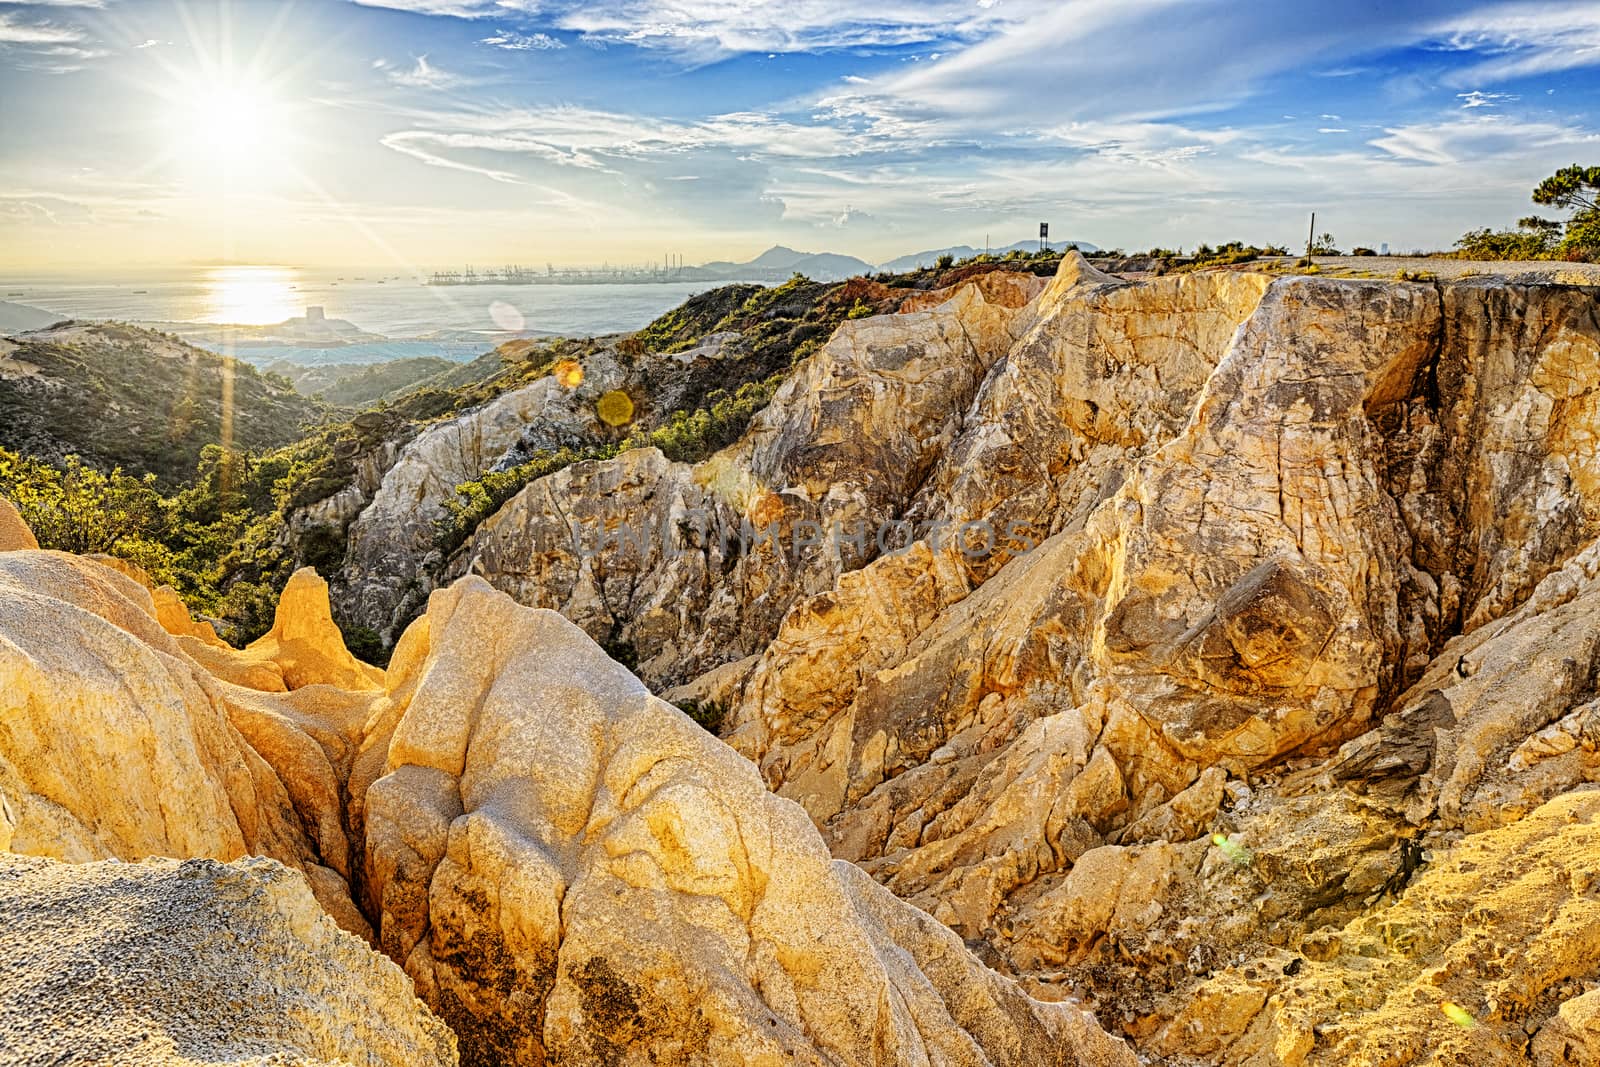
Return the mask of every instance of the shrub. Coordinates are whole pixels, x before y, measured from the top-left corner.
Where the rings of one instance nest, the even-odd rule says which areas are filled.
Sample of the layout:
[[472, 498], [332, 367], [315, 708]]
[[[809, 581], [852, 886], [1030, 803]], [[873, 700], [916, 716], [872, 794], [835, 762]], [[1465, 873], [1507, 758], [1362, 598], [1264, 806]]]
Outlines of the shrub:
[[9, 497], [42, 546], [78, 554], [100, 553], [115, 554], [120, 547], [136, 541], [148, 547], [150, 539], [158, 537], [163, 527], [162, 498], [155, 488], [154, 474], [140, 479], [125, 476], [119, 468], [107, 474], [83, 464], [76, 455], [66, 457], [64, 469], [0, 449], [0, 494]]
[[682, 411], [674, 412], [667, 424], [645, 434], [632, 436], [624, 443], [624, 448], [655, 446], [671, 460], [691, 463], [698, 462], [739, 439], [755, 414], [765, 408], [784, 379], [784, 374], [775, 374], [765, 380], [743, 384], [731, 395], [722, 390], [713, 391], [705, 398], [709, 404], [691, 413]]
[[935, 269], [943, 271], [951, 268], [954, 264], [954, 255], [947, 253], [939, 255], [935, 262]]
[[[556, 451], [539, 450], [528, 461], [503, 471], [486, 473], [478, 479], [456, 485], [456, 498], [445, 503], [446, 514], [435, 523], [435, 543], [447, 556], [459, 548], [479, 525], [531, 482], [585, 459], [600, 457], [606, 449], [581, 451], [564, 448]], [[614, 445], [609, 451], [615, 455]]]
[[727, 716], [728, 707], [720, 701], [704, 701], [688, 700], [675, 705], [678, 709], [711, 734], [718, 736]]
[[1546, 227], [1525, 225], [1535, 220], [1525, 219], [1517, 230], [1496, 231], [1486, 228], [1467, 232], [1456, 243], [1458, 258], [1501, 260], [1530, 260], [1547, 258], [1557, 245], [1558, 232], [1554, 233]]
[[358, 660], [378, 667], [387, 667], [393, 651], [383, 640], [377, 632], [364, 625], [341, 623], [339, 628], [345, 644], [348, 649]]

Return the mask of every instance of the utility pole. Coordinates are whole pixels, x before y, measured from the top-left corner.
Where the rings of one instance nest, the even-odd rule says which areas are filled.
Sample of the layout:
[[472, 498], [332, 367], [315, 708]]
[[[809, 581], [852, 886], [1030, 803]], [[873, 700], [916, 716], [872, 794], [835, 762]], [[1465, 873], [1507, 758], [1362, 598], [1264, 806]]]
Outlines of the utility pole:
[[1310, 227], [1306, 249], [1306, 256], [1310, 257], [1314, 245], [1315, 235], [1315, 212], [1311, 212]]

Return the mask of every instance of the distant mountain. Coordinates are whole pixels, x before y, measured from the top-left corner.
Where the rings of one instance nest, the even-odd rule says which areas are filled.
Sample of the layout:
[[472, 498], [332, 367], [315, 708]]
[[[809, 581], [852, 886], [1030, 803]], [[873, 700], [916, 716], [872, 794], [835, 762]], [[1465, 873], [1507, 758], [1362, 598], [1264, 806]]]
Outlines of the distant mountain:
[[[934, 265], [941, 255], [948, 254], [958, 261], [980, 254], [982, 250], [965, 245], [930, 250], [906, 256], [875, 266], [855, 257], [837, 253], [807, 253], [778, 244], [751, 260], [742, 262], [714, 261], [695, 267], [687, 267], [681, 273], [682, 279], [693, 281], [749, 281], [767, 283], [781, 283], [798, 273], [818, 282], [831, 282], [881, 271], [896, 273]], [[1088, 242], [1069, 240], [1049, 242], [1049, 247], [1058, 252], [1074, 247], [1085, 252], [1097, 252], [1100, 248]], [[1037, 240], [1026, 240], [988, 250], [998, 256], [1014, 250], [1032, 252], [1039, 248]]]
[[[914, 270], [935, 265], [940, 256], [948, 254], [957, 262], [980, 254], [984, 251], [965, 244], [939, 249], [933, 249], [901, 257], [878, 265], [879, 270], [896, 273]], [[1035, 252], [1040, 246], [1036, 239], [1020, 241], [1003, 247], [992, 247], [988, 250], [991, 255], [1002, 256], [1011, 251]], [[1049, 248], [1055, 251], [1065, 251], [1073, 247], [1087, 254], [1101, 250], [1097, 246], [1085, 241], [1069, 240], [1048, 242]]]
[[833, 253], [812, 253], [802, 252], [780, 245], [767, 250], [752, 260], [741, 263], [716, 261], [685, 270], [684, 275], [692, 280], [720, 281], [731, 280], [766, 282], [783, 282], [797, 272], [815, 281], [832, 282], [867, 273], [873, 269], [871, 264], [851, 256]]
[[53, 462], [73, 453], [102, 470], [119, 467], [132, 474], [153, 473], [167, 487], [192, 477], [203, 446], [221, 442], [224, 422], [231, 424], [231, 444], [240, 450], [265, 451], [300, 439], [306, 425], [323, 419], [326, 407], [293, 391], [284, 381], [155, 331], [116, 323], [71, 322], [46, 330], [0, 337], [0, 446]]

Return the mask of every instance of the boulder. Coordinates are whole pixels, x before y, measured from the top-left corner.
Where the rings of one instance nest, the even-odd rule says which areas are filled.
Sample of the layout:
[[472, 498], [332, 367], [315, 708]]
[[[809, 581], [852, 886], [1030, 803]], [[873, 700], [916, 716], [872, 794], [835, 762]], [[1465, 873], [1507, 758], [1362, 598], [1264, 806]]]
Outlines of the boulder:
[[328, 586], [311, 568], [302, 568], [292, 575], [281, 596], [271, 630], [245, 649], [246, 661], [275, 664], [282, 673], [284, 684], [290, 689], [321, 684], [356, 690], [377, 690], [383, 687], [383, 671], [360, 662], [346, 649], [342, 634], [331, 615]]
[[38, 549], [39, 545], [32, 531], [11, 502], [0, 496], [0, 551]]
[[453, 1067], [457, 1062], [454, 1036], [419, 1000], [398, 967], [340, 929], [324, 914], [301, 876], [268, 859], [250, 858], [228, 864], [207, 860], [68, 864], [0, 853], [0, 903], [7, 920], [0, 928], [0, 1055], [13, 1064], [76, 1062], [161, 1067], [291, 1063], [320, 1067]]

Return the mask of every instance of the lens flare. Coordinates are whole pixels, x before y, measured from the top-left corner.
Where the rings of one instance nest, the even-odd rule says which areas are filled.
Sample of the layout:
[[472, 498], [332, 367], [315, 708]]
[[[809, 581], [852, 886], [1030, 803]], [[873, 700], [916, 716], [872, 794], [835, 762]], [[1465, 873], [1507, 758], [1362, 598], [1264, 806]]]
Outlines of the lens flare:
[[1249, 864], [1254, 857], [1250, 850], [1234, 841], [1228, 836], [1219, 832], [1212, 835], [1212, 842], [1232, 863], [1242, 866]]
[[633, 420], [634, 405], [627, 393], [620, 390], [613, 390], [602, 395], [597, 403], [597, 413], [601, 420], [614, 427], [624, 426]]
[[558, 363], [552, 372], [559, 384], [568, 389], [575, 389], [582, 384], [584, 377], [584, 372], [581, 364], [572, 360], [565, 360]]
[[519, 332], [523, 330], [526, 324], [525, 316], [514, 306], [504, 301], [496, 300], [490, 304], [488, 311], [491, 319], [499, 329], [509, 332]]

